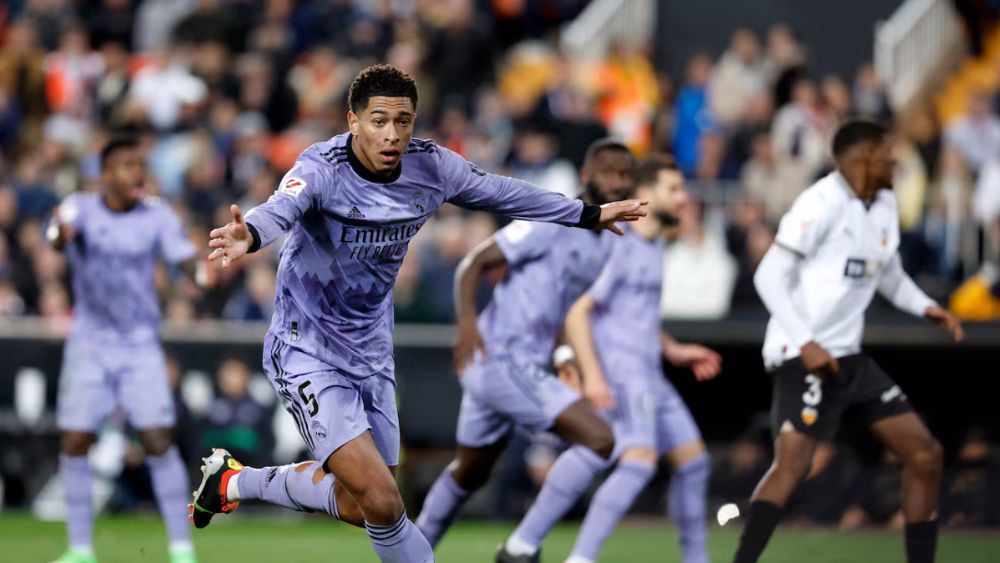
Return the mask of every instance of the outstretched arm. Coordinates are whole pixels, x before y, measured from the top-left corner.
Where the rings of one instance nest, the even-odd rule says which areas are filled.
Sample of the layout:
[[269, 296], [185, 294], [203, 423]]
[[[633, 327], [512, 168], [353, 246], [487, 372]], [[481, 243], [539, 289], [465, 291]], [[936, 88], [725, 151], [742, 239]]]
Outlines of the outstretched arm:
[[933, 300], [923, 292], [903, 269], [900, 256], [897, 252], [881, 270], [878, 289], [880, 294], [890, 301], [896, 307], [915, 316], [923, 317], [944, 328], [951, 333], [955, 341], [961, 341], [964, 337], [964, 332], [958, 319], [941, 307]]
[[485, 271], [493, 267], [506, 264], [506, 259], [495, 237], [491, 237], [472, 250], [459, 264], [456, 270], [454, 288], [454, 299], [457, 322], [457, 335], [453, 355], [455, 373], [461, 374], [479, 349], [485, 357], [485, 347], [478, 330], [475, 299]]
[[564, 225], [599, 230], [606, 229], [621, 235], [622, 231], [613, 223], [621, 221], [633, 221], [646, 214], [642, 207], [647, 204], [633, 199], [600, 206], [583, 203], [520, 180], [488, 173], [450, 150], [439, 147], [443, 177], [448, 189], [448, 201], [468, 209], [488, 211], [516, 219], [559, 223]]

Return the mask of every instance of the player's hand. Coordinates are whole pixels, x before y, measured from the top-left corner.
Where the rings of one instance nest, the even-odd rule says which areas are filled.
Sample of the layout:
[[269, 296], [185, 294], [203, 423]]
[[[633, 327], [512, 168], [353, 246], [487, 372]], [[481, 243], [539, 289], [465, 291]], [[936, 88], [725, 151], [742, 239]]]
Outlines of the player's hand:
[[647, 215], [646, 211], [642, 208], [649, 203], [645, 200], [625, 200], [602, 205], [600, 219], [594, 229], [598, 231], [604, 230], [608, 230], [618, 235], [622, 235], [625, 233], [614, 223], [622, 221], [635, 221], [642, 217]]
[[584, 378], [583, 387], [583, 395], [595, 408], [603, 410], [609, 410], [613, 408], [615, 403], [609, 387], [603, 377], [599, 378], [594, 377], [592, 378]]
[[578, 367], [574, 361], [567, 361], [555, 367], [557, 375], [561, 381], [576, 392], [582, 395], [581, 375]]
[[467, 315], [459, 318], [457, 325], [457, 331], [456, 342], [453, 351], [453, 367], [460, 377], [468, 365], [473, 359], [477, 350], [481, 352], [483, 361], [487, 359], [485, 346], [478, 329], [475, 315]]
[[964, 338], [964, 330], [959, 320], [953, 314], [939, 306], [933, 306], [926, 309], [924, 313], [924, 317], [936, 325], [941, 327], [948, 331], [956, 342], [961, 342]]
[[53, 212], [52, 222], [48, 228], [46, 235], [51, 245], [57, 249], [63, 249], [75, 236], [75, 231], [71, 225], [65, 221], [62, 216], [60, 207], [56, 207]]
[[253, 238], [238, 206], [234, 204], [230, 208], [233, 220], [225, 226], [210, 231], [209, 247], [213, 249], [208, 258], [211, 263], [221, 260], [221, 265], [224, 269], [247, 253], [253, 241]]
[[839, 364], [836, 359], [830, 355], [827, 351], [813, 340], [801, 347], [800, 357], [807, 371], [818, 376], [824, 376], [833, 374], [839, 372]]
[[670, 347], [665, 354], [670, 363], [678, 367], [687, 367], [691, 369], [698, 381], [707, 381], [716, 377], [721, 371], [722, 358], [718, 353], [706, 347], [695, 344], [682, 344], [678, 343]]

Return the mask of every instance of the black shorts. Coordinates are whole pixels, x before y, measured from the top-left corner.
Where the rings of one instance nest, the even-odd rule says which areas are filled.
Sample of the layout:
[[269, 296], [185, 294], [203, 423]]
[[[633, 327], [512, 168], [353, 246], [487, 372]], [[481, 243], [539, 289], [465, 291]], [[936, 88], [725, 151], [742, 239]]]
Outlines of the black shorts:
[[799, 357], [788, 360], [772, 372], [773, 386], [771, 417], [772, 434], [776, 437], [790, 425], [794, 430], [816, 439], [825, 440], [832, 439], [836, 434], [845, 411], [849, 407], [854, 407], [869, 425], [881, 419], [913, 411], [905, 395], [899, 387], [871, 358], [864, 354], [855, 354], [838, 358], [839, 372], [822, 378], [807, 372]]

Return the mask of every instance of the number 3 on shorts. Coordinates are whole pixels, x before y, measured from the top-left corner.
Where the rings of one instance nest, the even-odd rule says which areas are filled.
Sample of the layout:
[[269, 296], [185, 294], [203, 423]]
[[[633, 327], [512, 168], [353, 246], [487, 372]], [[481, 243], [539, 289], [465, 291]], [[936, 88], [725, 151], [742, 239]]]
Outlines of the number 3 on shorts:
[[302, 401], [307, 405], [308, 405], [310, 417], [314, 417], [319, 411], [319, 406], [314, 393], [306, 394], [306, 388], [311, 385], [311, 381], [306, 381], [298, 386], [298, 393]]
[[822, 380], [813, 374], [809, 374], [805, 376], [805, 381], [808, 386], [808, 390], [802, 394], [803, 401], [805, 405], [812, 407], [819, 405], [822, 399]]

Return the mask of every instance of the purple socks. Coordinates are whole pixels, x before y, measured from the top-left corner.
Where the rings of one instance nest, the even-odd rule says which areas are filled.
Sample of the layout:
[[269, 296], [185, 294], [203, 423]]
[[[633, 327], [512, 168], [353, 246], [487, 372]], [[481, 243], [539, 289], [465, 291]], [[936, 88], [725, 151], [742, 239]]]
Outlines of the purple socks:
[[67, 526], [70, 548], [92, 551], [92, 531], [93, 519], [91, 494], [92, 484], [92, 477], [87, 456], [68, 456], [63, 453], [60, 457], [60, 472], [65, 494], [65, 499], [67, 507]]
[[258, 500], [285, 507], [293, 510], [307, 512], [322, 512], [339, 519], [334, 492], [334, 476], [325, 471], [317, 461], [274, 467], [254, 468], [246, 467], [237, 476], [238, 500]]
[[595, 561], [603, 544], [614, 528], [629, 510], [635, 499], [654, 475], [657, 468], [652, 464], [630, 461], [621, 462], [598, 490], [594, 496], [578, 535], [572, 555], [586, 560]]
[[596, 476], [607, 466], [608, 462], [586, 447], [574, 446], [559, 456], [545, 480], [543, 487], [535, 501], [513, 535], [516, 540], [537, 548], [550, 530], [576, 503]]
[[441, 538], [453, 522], [459, 510], [470, 495], [470, 493], [459, 486], [455, 481], [450, 470], [446, 468], [433, 485], [424, 501], [423, 507], [415, 523], [432, 547], [437, 545]]

